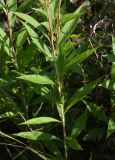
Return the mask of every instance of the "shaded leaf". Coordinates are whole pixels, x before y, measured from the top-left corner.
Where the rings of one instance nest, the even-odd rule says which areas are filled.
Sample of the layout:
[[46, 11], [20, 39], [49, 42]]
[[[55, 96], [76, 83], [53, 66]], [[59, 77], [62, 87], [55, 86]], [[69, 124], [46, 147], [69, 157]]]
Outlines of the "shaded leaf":
[[77, 120], [78, 121], [75, 121], [74, 127], [72, 129], [71, 135], [72, 137], [76, 137], [80, 134], [83, 129], [85, 129], [85, 128], [87, 121], [87, 110], [85, 110], [79, 117]]
[[102, 121], [108, 122], [106, 121], [108, 121], [106, 117], [105, 112], [101, 109], [102, 108], [93, 103], [89, 102], [85, 102], [86, 104], [87, 109], [93, 114], [93, 116]]
[[19, 5], [18, 10], [19, 11], [23, 11], [29, 7], [35, 2], [37, 1], [35, 0], [29, 0], [25, 1]]
[[67, 63], [65, 67], [66, 69], [67, 70], [74, 65], [81, 62], [94, 53], [94, 49], [89, 49], [91, 50], [88, 50], [80, 54], [79, 54], [75, 57], [71, 58], [71, 60]]
[[66, 108], [66, 112], [74, 105], [77, 103], [89, 94], [95, 87], [99, 82], [101, 79], [102, 78], [100, 78], [96, 80], [92, 82], [91, 82], [84, 86], [79, 89], [78, 90], [78, 91], [74, 93], [72, 97], [70, 99], [68, 103]]
[[42, 40], [37, 34], [31, 27], [24, 23], [23, 24], [27, 30], [34, 43], [34, 45], [35, 43], [37, 47], [46, 55], [51, 58], [52, 56], [50, 50], [46, 44], [45, 44], [43, 40], [42, 42]]
[[83, 150], [81, 146], [77, 140], [71, 137], [66, 137], [66, 141], [69, 146], [73, 149], [78, 150]]
[[94, 139], [98, 138], [99, 140], [101, 138], [105, 131], [105, 129], [103, 128], [93, 128], [95, 129], [91, 129], [84, 137], [83, 140], [87, 141], [86, 140]]

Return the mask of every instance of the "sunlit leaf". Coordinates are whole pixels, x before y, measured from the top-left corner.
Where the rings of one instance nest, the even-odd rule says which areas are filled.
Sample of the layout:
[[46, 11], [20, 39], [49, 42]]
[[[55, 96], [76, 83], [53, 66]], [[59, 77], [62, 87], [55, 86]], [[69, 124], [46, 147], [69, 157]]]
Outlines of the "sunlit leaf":
[[23, 75], [17, 78], [22, 79], [26, 81], [27, 81], [38, 84], [50, 84], [54, 85], [54, 82], [52, 80], [45, 76], [38, 75], [34, 75], [30, 74], [31, 75]]
[[22, 124], [28, 125], [29, 124], [33, 125], [38, 124], [42, 124], [49, 123], [56, 122], [60, 123], [60, 121], [54, 118], [48, 117], [40, 117], [36, 118], [30, 119], [29, 120], [22, 123], [20, 124], [24, 125]]
[[27, 132], [22, 132], [14, 134], [12, 134], [12, 135], [24, 138], [31, 140], [40, 141], [44, 141], [57, 140], [61, 140], [59, 138], [54, 135], [47, 133], [39, 131], [29, 131]]
[[114, 90], [115, 90], [115, 81], [113, 80], [103, 80], [105, 81], [98, 85], [105, 88], [107, 89]]
[[34, 19], [34, 18], [29, 15], [19, 12], [13, 12], [14, 14], [25, 21], [30, 24], [34, 27], [36, 27], [36, 28], [40, 26], [40, 23]]
[[66, 24], [62, 27], [60, 35], [57, 42], [57, 49], [61, 43], [66, 40], [68, 36], [72, 33], [75, 28], [77, 24], [77, 22], [80, 16], [80, 14], [82, 11], [84, 7], [84, 4], [86, 3], [83, 4], [73, 13], [76, 14], [76, 18], [73, 19], [65, 23]]
[[107, 138], [112, 135], [115, 131], [115, 116], [112, 116], [109, 120], [108, 124], [107, 137]]

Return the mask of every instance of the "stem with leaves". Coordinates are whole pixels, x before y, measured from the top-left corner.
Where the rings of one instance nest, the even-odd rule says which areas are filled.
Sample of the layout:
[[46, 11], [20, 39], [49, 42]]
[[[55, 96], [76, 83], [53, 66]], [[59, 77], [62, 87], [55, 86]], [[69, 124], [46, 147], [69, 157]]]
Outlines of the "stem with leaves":
[[[65, 119], [64, 107], [63, 96], [63, 92], [62, 94], [63, 86], [63, 80], [61, 80], [58, 70], [57, 59], [59, 58], [55, 56], [58, 56], [56, 52], [55, 46], [53, 29], [50, 17], [49, 9], [48, 8], [48, 4], [46, 0], [45, 0], [46, 10], [47, 8], [48, 20], [49, 26], [51, 38], [51, 42], [52, 54], [54, 61], [54, 67], [56, 72], [57, 86], [59, 96], [60, 100], [60, 102], [61, 103], [57, 104], [59, 108], [61, 113], [60, 112], [62, 124], [63, 130], [64, 146], [64, 148], [65, 158], [68, 159], [67, 150], [66, 138], [66, 134]], [[60, 12], [61, 0], [59, 0], [58, 13], [57, 21], [58, 25], [57, 30], [57, 36], [55, 37], [59, 37], [60, 33]]]

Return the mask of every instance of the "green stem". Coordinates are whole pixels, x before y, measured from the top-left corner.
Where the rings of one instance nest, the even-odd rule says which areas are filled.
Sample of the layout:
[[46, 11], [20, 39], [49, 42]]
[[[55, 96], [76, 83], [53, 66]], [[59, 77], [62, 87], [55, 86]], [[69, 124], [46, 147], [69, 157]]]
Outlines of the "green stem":
[[[64, 105], [64, 103], [62, 101], [62, 95], [63, 97], [62, 92], [63, 86], [63, 82], [60, 77], [58, 70], [58, 66], [56, 60], [58, 59], [55, 59], [56, 55], [56, 52], [54, 42], [54, 36], [53, 29], [50, 18], [50, 14], [49, 13], [47, 1], [45, 1], [46, 7], [47, 8], [48, 20], [50, 30], [51, 38], [51, 40], [52, 54], [54, 61], [54, 67], [56, 72], [57, 86], [58, 91], [60, 100], [60, 103], [58, 105], [61, 110], [61, 118], [63, 130], [63, 136], [64, 144], [64, 148], [65, 158], [68, 159], [67, 150], [66, 137], [66, 133], [65, 120]], [[58, 29], [57, 33], [58, 31], [57, 35], [59, 36], [60, 32], [60, 12], [61, 0], [59, 0], [58, 16]]]

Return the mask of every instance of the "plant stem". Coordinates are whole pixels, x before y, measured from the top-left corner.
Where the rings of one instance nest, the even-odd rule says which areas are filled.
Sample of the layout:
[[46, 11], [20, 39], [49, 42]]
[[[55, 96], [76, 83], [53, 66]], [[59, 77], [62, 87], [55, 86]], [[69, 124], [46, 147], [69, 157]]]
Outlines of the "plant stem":
[[[64, 146], [64, 150], [65, 158], [68, 159], [67, 150], [66, 137], [66, 133], [65, 120], [64, 105], [64, 103], [62, 101], [62, 96], [63, 96], [62, 94], [63, 82], [60, 78], [59, 72], [58, 69], [57, 61], [56, 56], [56, 52], [54, 42], [54, 37], [53, 28], [52, 26], [49, 12], [48, 7], [47, 1], [45, 0], [46, 9], [47, 9], [48, 18], [49, 28], [50, 28], [51, 40], [52, 54], [54, 61], [54, 67], [56, 72], [57, 86], [58, 91], [60, 100], [60, 103], [58, 105], [61, 110], [61, 118], [63, 130], [63, 134]], [[58, 28], [57, 35], [59, 38], [60, 30], [60, 12], [61, 0], [59, 0], [58, 17]]]

